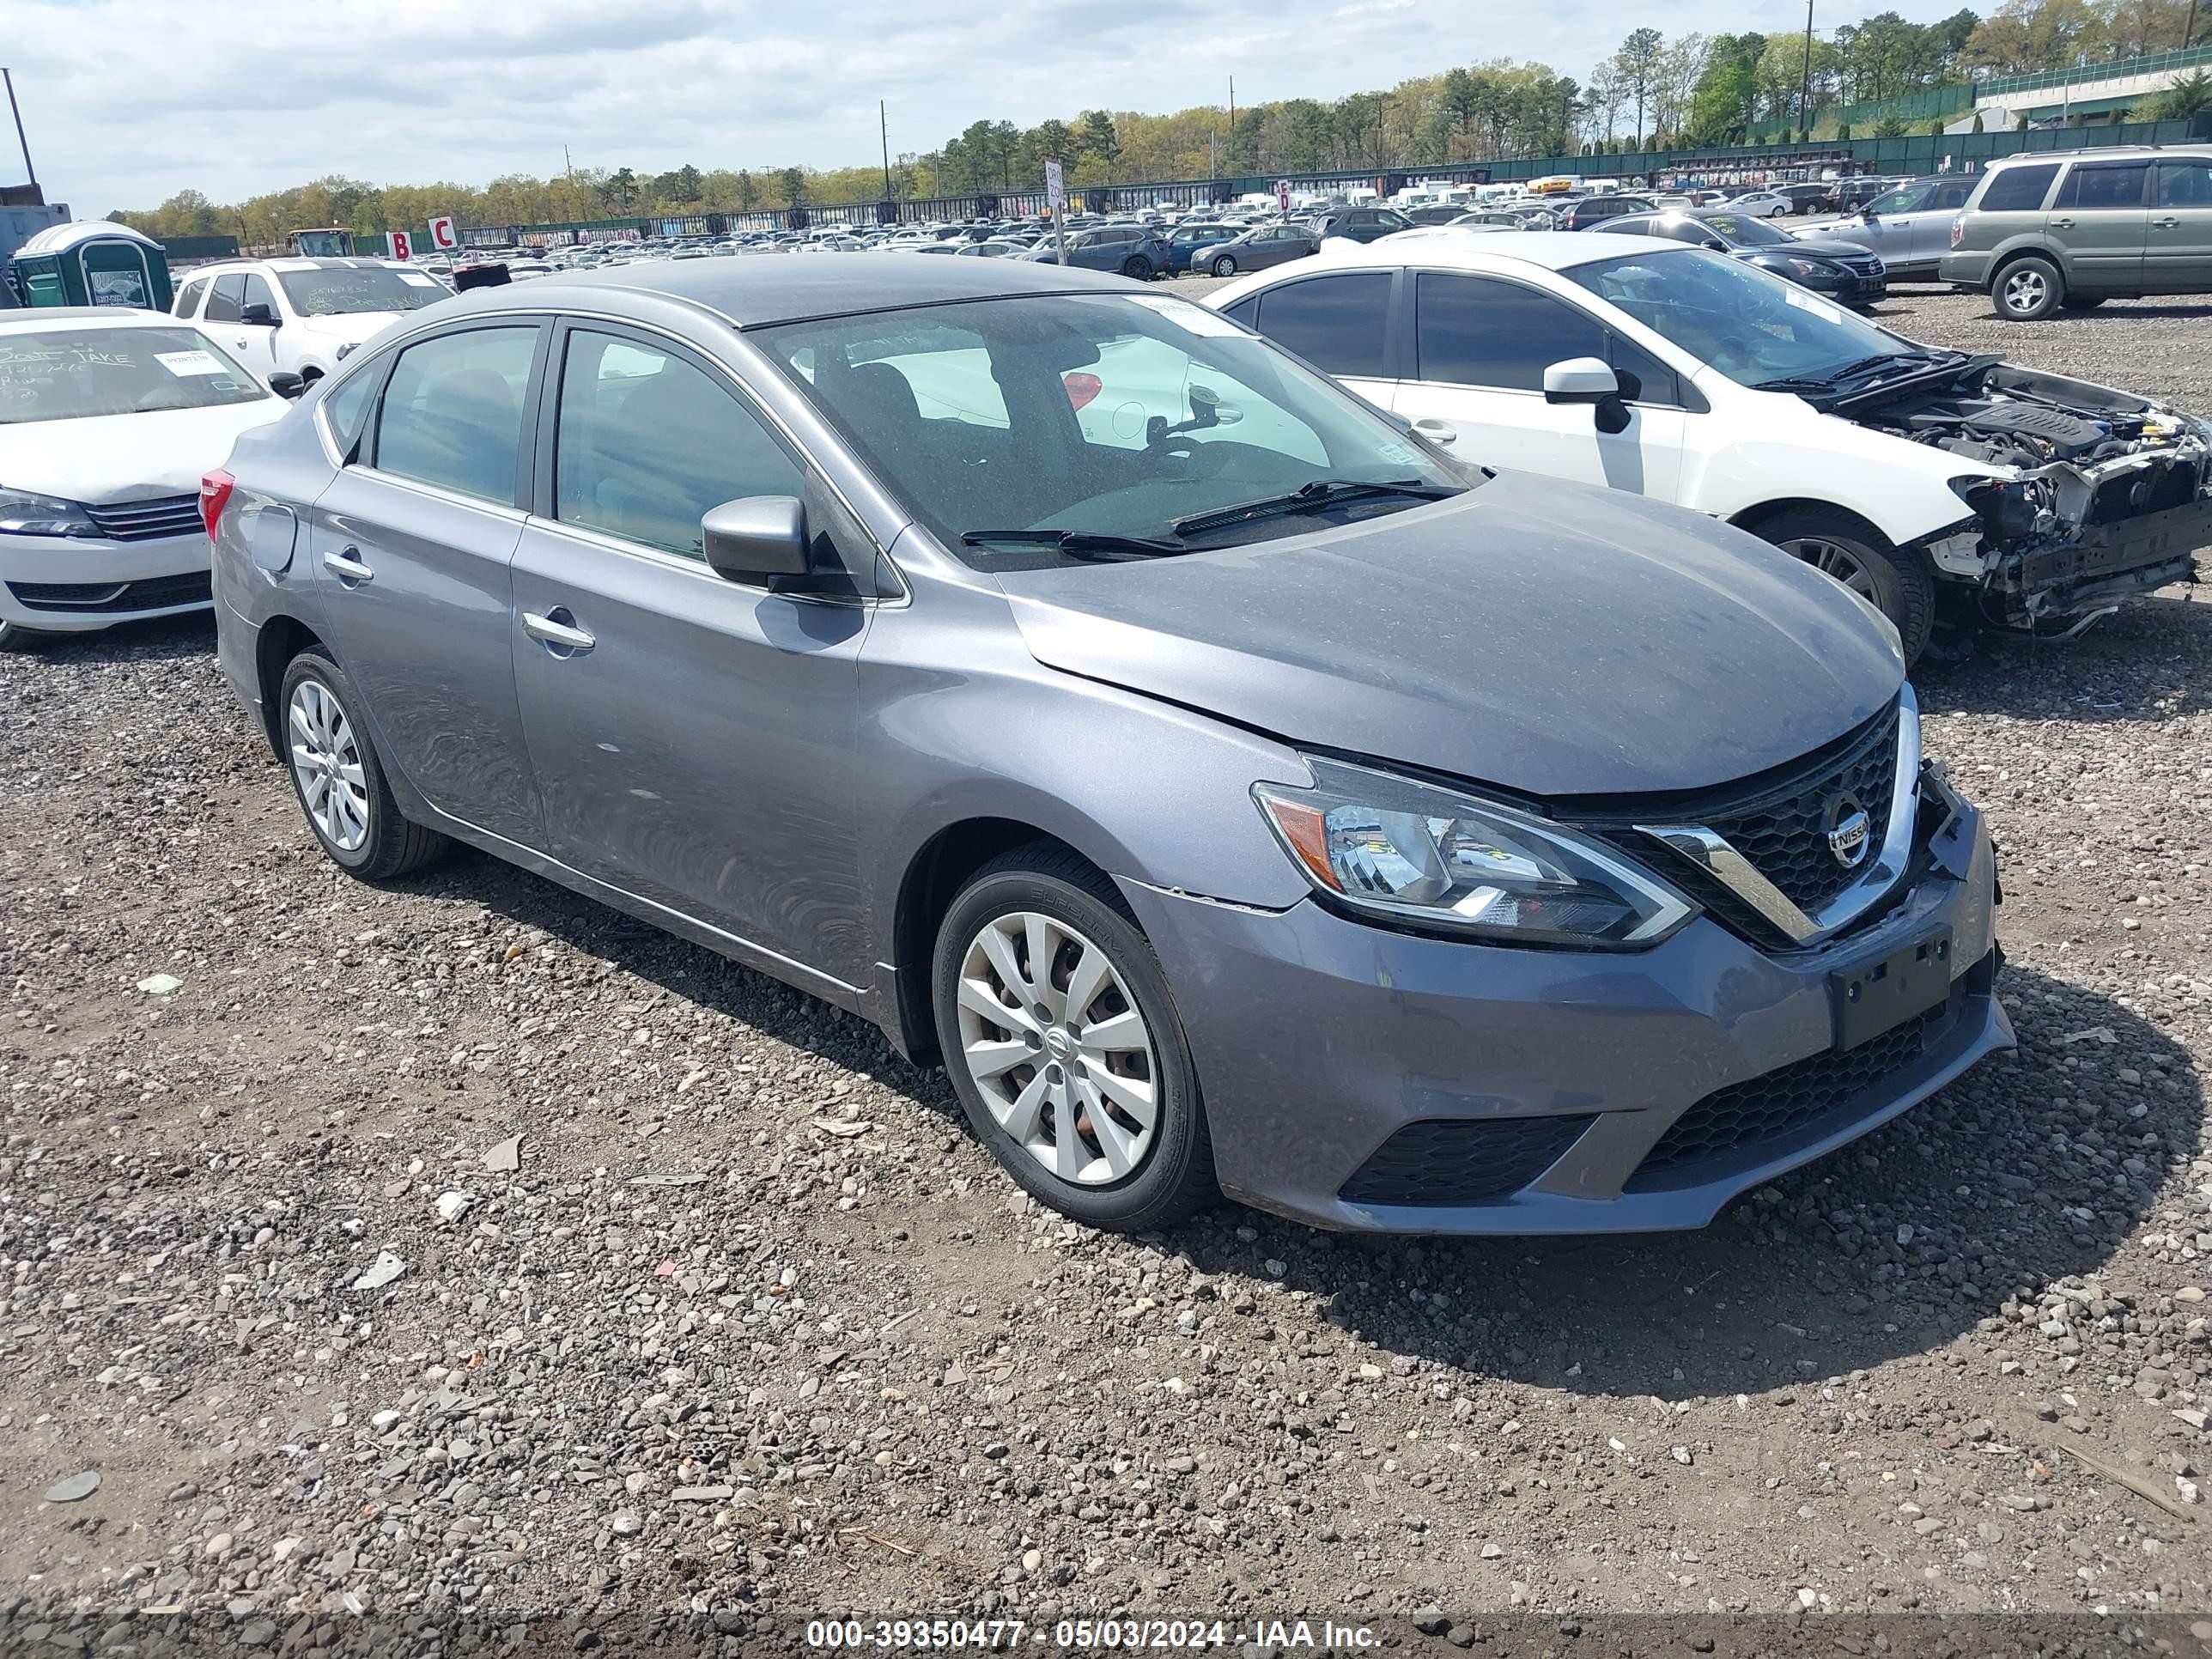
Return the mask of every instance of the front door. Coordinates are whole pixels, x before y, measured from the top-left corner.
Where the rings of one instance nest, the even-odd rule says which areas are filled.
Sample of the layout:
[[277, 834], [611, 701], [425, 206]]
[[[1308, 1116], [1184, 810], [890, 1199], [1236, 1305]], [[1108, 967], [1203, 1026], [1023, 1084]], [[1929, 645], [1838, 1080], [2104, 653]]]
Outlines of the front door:
[[2069, 171], [2045, 222], [2049, 240], [2061, 254], [2068, 289], [2087, 292], [2135, 291], [2142, 287], [2149, 218], [2148, 200], [2151, 168], [2147, 160], [2077, 162]]
[[512, 562], [523, 523], [526, 414], [544, 327], [529, 319], [430, 335], [398, 354], [364, 439], [365, 465], [346, 466], [311, 510], [308, 550], [337, 661], [356, 683], [388, 764], [441, 812], [530, 848], [542, 847], [542, 824], [516, 702], [512, 644]]
[[2152, 294], [2212, 290], [2212, 161], [2201, 156], [2163, 158], [2158, 161], [2146, 248], [2144, 289]]
[[233, 271], [216, 276], [200, 320], [204, 331], [216, 339], [225, 350], [265, 384], [274, 367], [270, 329], [249, 327], [240, 320], [248, 277], [246, 272]]
[[[1412, 274], [1415, 363], [1395, 393], [1395, 411], [1416, 422], [1441, 420], [1457, 430], [1453, 455], [1462, 460], [1505, 466], [1673, 501], [1680, 487], [1686, 417], [1674, 373], [1565, 298], [1501, 278], [1422, 270]], [[1543, 392], [1544, 371], [1553, 363], [1588, 356], [1609, 362], [1621, 378], [1628, 424], [1618, 433], [1602, 431], [1592, 405], [1549, 404]]]
[[810, 526], [849, 558], [873, 554], [722, 370], [658, 334], [563, 324], [547, 378], [555, 393], [552, 431], [540, 441], [541, 480], [514, 564], [515, 608], [508, 634], [531, 755], [544, 799], [550, 851], [569, 867], [751, 945], [853, 982], [866, 972], [854, 805], [858, 651], [872, 610], [859, 599], [781, 592], [719, 576], [704, 561], [700, 520], [712, 507], [747, 495], [796, 495], [808, 504]]

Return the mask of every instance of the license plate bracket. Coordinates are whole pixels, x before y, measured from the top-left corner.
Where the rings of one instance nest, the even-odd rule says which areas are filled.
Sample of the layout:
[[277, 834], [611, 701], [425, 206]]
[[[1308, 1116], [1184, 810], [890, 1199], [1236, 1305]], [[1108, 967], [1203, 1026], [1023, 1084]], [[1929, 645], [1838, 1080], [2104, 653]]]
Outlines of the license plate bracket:
[[1944, 927], [1855, 969], [1833, 971], [1829, 975], [1836, 1046], [1844, 1049], [1854, 1048], [1942, 1003], [1949, 994], [1952, 960], [1950, 929]]

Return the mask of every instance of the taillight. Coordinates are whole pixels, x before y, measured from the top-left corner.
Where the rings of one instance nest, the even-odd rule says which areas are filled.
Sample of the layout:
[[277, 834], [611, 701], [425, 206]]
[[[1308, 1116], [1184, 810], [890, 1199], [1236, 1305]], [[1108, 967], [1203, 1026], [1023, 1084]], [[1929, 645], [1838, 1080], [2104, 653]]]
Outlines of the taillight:
[[1063, 383], [1073, 410], [1079, 412], [1099, 395], [1103, 386], [1099, 377], [1087, 373], [1073, 372], [1064, 375]]
[[216, 469], [204, 474], [199, 490], [199, 511], [210, 541], [216, 539], [221, 519], [235, 487], [235, 479], [226, 470]]
[[1959, 246], [1963, 239], [1965, 229], [1963, 213], [1954, 219], [1950, 232], [1950, 245], [1954, 249]]

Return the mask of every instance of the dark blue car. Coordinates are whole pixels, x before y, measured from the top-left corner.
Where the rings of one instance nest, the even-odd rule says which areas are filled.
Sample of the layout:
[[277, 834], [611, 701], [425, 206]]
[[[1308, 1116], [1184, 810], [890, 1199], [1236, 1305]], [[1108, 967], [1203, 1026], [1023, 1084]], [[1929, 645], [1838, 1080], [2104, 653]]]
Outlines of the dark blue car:
[[1180, 275], [1203, 266], [1200, 256], [1206, 249], [1232, 240], [1244, 232], [1245, 226], [1217, 222], [1187, 223], [1177, 227], [1168, 240], [1169, 260], [1165, 270], [1170, 276]]
[[[1157, 229], [1139, 224], [1097, 226], [1066, 234], [1068, 264], [1097, 270], [1115, 271], [1138, 280], [1148, 280], [1168, 270], [1171, 256], [1169, 244]], [[1025, 257], [1034, 261], [1053, 261], [1058, 258], [1054, 239], [1048, 235]]]

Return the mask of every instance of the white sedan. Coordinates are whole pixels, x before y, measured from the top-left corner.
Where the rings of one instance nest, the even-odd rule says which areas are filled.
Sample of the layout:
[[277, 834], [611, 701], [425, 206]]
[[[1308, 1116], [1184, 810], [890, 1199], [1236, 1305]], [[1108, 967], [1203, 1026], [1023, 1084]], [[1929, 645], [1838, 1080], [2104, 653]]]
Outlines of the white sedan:
[[2191, 575], [2193, 550], [2212, 543], [2212, 422], [2128, 392], [1914, 343], [1778, 276], [1698, 246], [1601, 231], [1397, 239], [1323, 254], [1217, 289], [1203, 301], [1333, 374], [1463, 459], [1652, 495], [1740, 526], [1837, 577], [1891, 617], [1910, 659], [1936, 635], [1960, 649], [1983, 624], [2036, 635], [2080, 628], [2126, 599]]
[[1751, 191], [1724, 204], [1727, 211], [1752, 217], [1763, 218], [1785, 216], [1794, 211], [1794, 205], [1789, 198], [1771, 191]]
[[77, 307], [0, 313], [0, 648], [23, 648], [52, 634], [93, 631], [122, 622], [210, 608], [210, 545], [201, 513], [202, 476], [223, 465], [239, 434], [276, 419], [289, 407], [194, 326], [142, 309]]

